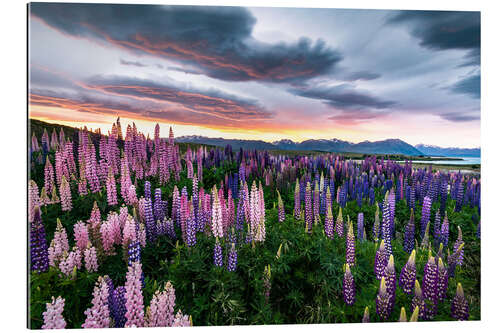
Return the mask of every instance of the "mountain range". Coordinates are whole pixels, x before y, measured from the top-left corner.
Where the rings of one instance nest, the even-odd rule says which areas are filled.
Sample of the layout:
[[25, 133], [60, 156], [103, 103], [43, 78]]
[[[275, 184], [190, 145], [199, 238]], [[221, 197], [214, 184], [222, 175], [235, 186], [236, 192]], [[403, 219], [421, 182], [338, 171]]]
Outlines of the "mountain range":
[[446, 148], [430, 145], [419, 144], [414, 147], [424, 154], [428, 156], [436, 156], [459, 157], [480, 157], [480, 148], [462, 148], [452, 147]]

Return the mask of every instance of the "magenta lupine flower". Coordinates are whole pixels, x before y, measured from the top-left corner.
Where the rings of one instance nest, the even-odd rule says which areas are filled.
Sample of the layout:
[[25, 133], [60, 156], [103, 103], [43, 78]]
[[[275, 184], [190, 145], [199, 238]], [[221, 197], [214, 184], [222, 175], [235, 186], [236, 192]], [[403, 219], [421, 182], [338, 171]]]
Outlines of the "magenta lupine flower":
[[334, 225], [332, 212], [331, 205], [327, 207], [327, 214], [325, 218], [325, 233], [328, 238], [333, 239], [334, 237]]
[[66, 328], [66, 322], [62, 314], [64, 310], [65, 299], [58, 296], [56, 300], [52, 295], [52, 303], [46, 303], [46, 310], [47, 311], [43, 312], [44, 324], [42, 325], [42, 329], [62, 329]]
[[191, 317], [187, 315], [183, 315], [181, 310], [179, 310], [176, 315], [174, 321], [172, 325], [174, 327], [187, 327], [192, 326], [192, 322]]
[[432, 319], [436, 312], [437, 295], [438, 273], [438, 268], [436, 264], [435, 258], [429, 253], [429, 257], [424, 269], [423, 283], [422, 286], [423, 296], [426, 301], [426, 306], [422, 310], [424, 313], [424, 319]]
[[300, 200], [300, 187], [298, 178], [297, 178], [295, 187], [294, 200], [294, 215], [295, 219], [299, 220], [300, 218], [301, 203]]
[[346, 239], [346, 263], [351, 266], [354, 265], [355, 261], [355, 239], [353, 231], [353, 227], [352, 223], [349, 219], [349, 216], [348, 219], [348, 229]]
[[415, 285], [416, 277], [416, 265], [415, 261], [416, 251], [413, 249], [407, 262], [402, 269], [399, 280], [399, 284], [402, 290], [408, 295], [412, 294]]
[[342, 207], [339, 207], [339, 212], [336, 221], [335, 227], [335, 231], [338, 237], [343, 238], [344, 232], [344, 224], [342, 214]]
[[425, 306], [425, 302], [420, 285], [417, 279], [415, 282], [414, 295], [412, 299], [411, 306], [412, 311], [415, 311], [416, 308], [420, 309], [419, 310], [418, 317], [422, 319], [424, 319], [425, 315], [424, 312]]
[[442, 258], [438, 257], [438, 267], [437, 290], [437, 301], [441, 301], [446, 297], [446, 293], [448, 288], [448, 273], [446, 268], [444, 265]]
[[73, 250], [68, 253], [64, 252], [63, 256], [59, 263], [59, 268], [61, 272], [67, 276], [71, 276], [73, 272], [80, 268], [81, 266], [81, 262], [82, 260], [80, 250], [74, 246]]
[[87, 247], [87, 245], [89, 241], [89, 236], [87, 226], [82, 221], [78, 221], [74, 226], [74, 237], [76, 246], [81, 250], [79, 251], [84, 251]]
[[367, 306], [366, 305], [364, 312], [362, 320], [362, 323], [369, 323], [370, 321], [369, 307]]
[[62, 211], [70, 211], [72, 208], [72, 201], [70, 185], [63, 174], [62, 178], [59, 192], [60, 192], [61, 199], [61, 203]]
[[375, 255], [374, 270], [375, 275], [378, 280], [382, 279], [385, 273], [385, 268], [387, 265], [388, 261], [388, 257], [386, 252], [384, 240], [382, 240], [380, 244], [380, 246]]
[[455, 253], [457, 253], [457, 259], [456, 264], [460, 266], [462, 265], [463, 261], [464, 252], [463, 249], [463, 247], [465, 247], [460, 245], [465, 244], [463, 240], [462, 239], [462, 232], [460, 226], [458, 226], [458, 235], [456, 240], [454, 244], [453, 251]]
[[98, 264], [97, 253], [95, 247], [91, 246], [91, 243], [89, 242], [86, 249], [84, 251], [84, 256], [85, 268], [88, 272], [92, 273], [93, 272], [97, 272], [98, 268]]
[[169, 327], [173, 326], [174, 320], [175, 290], [170, 281], [165, 284], [164, 290], [160, 293], [159, 289], [154, 294], [150, 304], [148, 318], [147, 322], [149, 327]]
[[61, 221], [57, 217], [57, 222], [56, 229], [53, 240], [52, 240], [48, 251], [49, 265], [54, 267], [58, 266], [59, 262], [62, 258], [64, 253], [69, 251], [69, 247], [67, 235], [65, 228], [62, 225]]
[[258, 217], [259, 215], [259, 221], [256, 235], [255, 236], [255, 241], [257, 241], [264, 242], [265, 240], [266, 233], [265, 222], [265, 206], [263, 190], [262, 183], [259, 182], [259, 192], [258, 190], [259, 198], [259, 212]]
[[382, 277], [380, 284], [380, 286], [376, 299], [376, 310], [381, 319], [386, 320], [388, 319], [392, 311], [391, 304], [391, 296], [387, 291], [386, 283], [385, 281], [385, 277]]
[[215, 184], [212, 190], [212, 214], [211, 227], [213, 236], [217, 238], [218, 237], [222, 238], [223, 236], [222, 215], [222, 211], [218, 196], [216, 186], [215, 188]]
[[93, 292], [92, 307], [87, 309], [84, 313], [86, 316], [86, 321], [82, 324], [82, 328], [109, 328], [110, 326], [109, 296], [109, 288], [104, 278], [100, 276], [97, 282]]
[[129, 215], [128, 215], [124, 225], [123, 227], [122, 244], [124, 249], [128, 249], [128, 245], [132, 242], [137, 239], [136, 223], [134, 219]]
[[427, 196], [425, 196], [423, 200], [422, 208], [421, 223], [421, 238], [424, 235], [427, 225], [430, 221], [431, 206], [432, 202], [431, 198]]
[[127, 320], [125, 326], [126, 327], [144, 327], [144, 308], [141, 277], [142, 275], [142, 264], [138, 261], [133, 263], [128, 267], [128, 271], [126, 275], [125, 289], [126, 307], [127, 311], [125, 315]]
[[219, 242], [218, 238], [216, 238], [216, 241], [214, 249], [214, 256], [213, 254], [214, 261], [214, 265], [220, 267], [224, 266], [223, 265], [222, 250], [222, 248]]
[[237, 262], [237, 252], [235, 249], [235, 244], [233, 243], [232, 242], [231, 247], [228, 257], [227, 266], [227, 270], [230, 272], [232, 272], [236, 270]]
[[285, 220], [285, 216], [284, 205], [280, 194], [279, 191], [277, 191], [278, 195], [278, 220], [279, 222], [283, 222]]
[[44, 170], [44, 186], [48, 192], [51, 192], [52, 188], [54, 185], [54, 169], [51, 163], [49, 158], [46, 158], [46, 164]]
[[355, 284], [354, 279], [350, 270], [350, 265], [345, 263], [344, 268], [345, 266], [345, 271], [343, 281], [343, 294], [344, 300], [346, 304], [351, 306], [354, 304], [355, 300]]
[[309, 182], [308, 181], [306, 185], [305, 196], [305, 213], [304, 215], [306, 227], [307, 232], [311, 232], [312, 228], [313, 215], [311, 197], [311, 186]]
[[461, 321], [468, 320], [469, 316], [469, 308], [468, 303], [464, 295], [464, 292], [461, 283], [457, 283], [457, 289], [456, 294], [453, 299], [451, 303], [451, 316], [456, 319]]

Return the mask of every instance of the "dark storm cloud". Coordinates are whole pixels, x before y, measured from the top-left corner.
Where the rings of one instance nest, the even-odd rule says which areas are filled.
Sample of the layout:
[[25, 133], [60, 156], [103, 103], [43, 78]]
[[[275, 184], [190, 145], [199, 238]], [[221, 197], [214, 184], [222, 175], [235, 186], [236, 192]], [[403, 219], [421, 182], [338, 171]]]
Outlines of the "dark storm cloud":
[[288, 82], [307, 79], [330, 72], [342, 58], [340, 53], [331, 49], [321, 40], [314, 42], [306, 38], [301, 38], [293, 43], [283, 43], [268, 44], [253, 39], [251, 35], [256, 20], [247, 9], [239, 7], [207, 7], [93, 4], [32, 3], [30, 6], [32, 15], [40, 19], [48, 25], [66, 34], [108, 42], [116, 46], [141, 54], [147, 54], [165, 58], [196, 66], [209, 76], [214, 78], [231, 81], [249, 81]]
[[138, 99], [146, 99], [158, 102], [166, 102], [178, 104], [195, 112], [202, 113], [218, 117], [235, 120], [245, 120], [268, 119], [272, 118], [272, 114], [259, 105], [257, 101], [243, 98], [226, 93], [216, 89], [199, 89], [171, 82], [166, 84], [132, 77], [112, 76], [97, 76], [88, 80], [85, 84], [88, 88], [97, 90], [106, 93]]
[[326, 104], [336, 108], [351, 109], [385, 109], [390, 108], [397, 103], [396, 102], [387, 100], [380, 99], [365, 92], [356, 91], [352, 85], [348, 84], [342, 84], [335, 86], [315, 86], [304, 88], [295, 88], [289, 90], [292, 94], [308, 98], [317, 99], [322, 101]]
[[379, 74], [368, 71], [357, 71], [359, 72], [354, 72], [346, 75], [342, 78], [346, 81], [350, 81], [367, 80], [374, 80], [381, 77], [381, 75]]
[[120, 64], [128, 66], [144, 67], [148, 67], [149, 66], [138, 61], [129, 61], [122, 59], [120, 59]]
[[471, 96], [474, 98], [479, 99], [481, 94], [480, 83], [480, 74], [476, 74], [471, 76], [470, 76], [463, 79], [454, 84], [450, 89], [453, 93], [466, 94]]
[[454, 49], [465, 50], [470, 50], [463, 65], [480, 65], [480, 12], [464, 12], [442, 11], [402, 11], [388, 19], [388, 23], [393, 24], [402, 24], [408, 26], [412, 35], [420, 40], [420, 45], [427, 48], [435, 50], [450, 50]]

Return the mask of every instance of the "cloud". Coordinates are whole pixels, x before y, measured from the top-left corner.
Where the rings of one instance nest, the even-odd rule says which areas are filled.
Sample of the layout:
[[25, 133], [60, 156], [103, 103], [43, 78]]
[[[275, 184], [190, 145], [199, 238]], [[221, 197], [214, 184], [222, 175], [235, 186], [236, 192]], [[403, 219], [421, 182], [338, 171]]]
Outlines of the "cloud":
[[480, 120], [480, 114], [470, 114], [455, 112], [451, 112], [453, 113], [447, 113], [439, 115], [443, 118], [443, 119], [454, 122], [466, 122], [471, 121]]
[[392, 107], [397, 103], [389, 100], [384, 100], [371, 95], [369, 93], [356, 90], [352, 84], [340, 84], [335, 86], [321, 85], [305, 87], [306, 88], [294, 88], [289, 90], [292, 94], [308, 98], [317, 99], [322, 101], [326, 104], [333, 107], [341, 109], [387, 109]]
[[253, 39], [252, 33], [256, 20], [247, 9], [240, 7], [155, 6], [149, 5], [75, 4], [52, 3], [32, 3], [30, 6], [31, 14], [57, 30], [75, 37], [89, 38], [110, 43], [116, 46], [138, 54], [146, 54], [168, 59], [197, 67], [208, 76], [226, 81], [251, 81], [288, 82], [307, 79], [333, 71], [337, 63], [342, 60], [342, 56], [338, 51], [328, 48], [323, 40], [312, 41], [303, 37], [292, 43], [266, 43]]
[[381, 75], [379, 74], [368, 71], [364, 70], [366, 71], [359, 71], [348, 74], [343, 77], [344, 80], [347, 81], [370, 80], [373, 80], [381, 77]]
[[401, 11], [387, 19], [389, 24], [401, 24], [405, 25], [409, 28], [412, 35], [420, 40], [420, 45], [433, 50], [469, 50], [464, 63], [462, 66], [476, 65], [480, 65], [480, 12], [429, 11]]
[[259, 105], [255, 100], [247, 99], [220, 91], [216, 89], [202, 89], [172, 81], [165, 83], [160, 83], [148, 80], [130, 77], [116, 76], [97, 76], [90, 79], [85, 83], [88, 88], [98, 90], [103, 92], [141, 100], [150, 100], [156, 102], [165, 102], [178, 104], [196, 113], [202, 113], [216, 117], [232, 120], [251, 120], [268, 119], [272, 118], [272, 114]]
[[120, 59], [120, 64], [128, 66], [144, 67], [148, 67], [149, 66], [138, 61], [129, 61], [122, 59]]
[[462, 94], [466, 94], [472, 96], [473, 98], [480, 99], [481, 91], [481, 79], [480, 74], [476, 74], [467, 77], [459, 81], [449, 88], [452, 92]]

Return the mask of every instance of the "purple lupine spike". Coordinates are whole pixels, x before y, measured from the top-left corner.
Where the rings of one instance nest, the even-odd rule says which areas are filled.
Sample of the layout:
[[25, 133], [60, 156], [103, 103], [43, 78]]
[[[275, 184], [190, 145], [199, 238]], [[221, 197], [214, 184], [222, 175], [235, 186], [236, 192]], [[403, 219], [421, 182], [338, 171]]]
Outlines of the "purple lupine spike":
[[456, 294], [453, 299], [451, 303], [451, 316], [456, 319], [459, 320], [463, 321], [468, 320], [469, 316], [469, 308], [468, 303], [464, 295], [464, 292], [461, 283], [457, 283], [457, 289]]
[[380, 244], [380, 246], [375, 255], [374, 272], [377, 279], [380, 280], [384, 275], [384, 271], [386, 266], [388, 262], [388, 257], [386, 252], [384, 240], [382, 240]]
[[186, 244], [189, 246], [187, 247], [191, 247], [195, 246], [197, 241], [196, 236], [196, 223], [192, 209], [192, 204], [190, 204], [191, 208], [189, 210], [191, 211], [187, 219], [186, 226]]
[[319, 186], [317, 181], [315, 181], [313, 197], [313, 219], [315, 224], [317, 224], [320, 220], [320, 206], [319, 208], [320, 201]]
[[154, 220], [157, 221], [163, 221], [163, 220], [165, 216], [164, 203], [162, 200], [162, 193], [161, 188], [157, 188], [155, 189], [154, 200], [153, 208], [154, 216]]
[[331, 206], [328, 206], [327, 210], [327, 214], [325, 218], [325, 233], [328, 238], [333, 239], [334, 237], [334, 225], [332, 211]]
[[30, 251], [31, 267], [31, 271], [41, 272], [45, 272], [48, 270], [49, 266], [48, 248], [46, 240], [45, 228], [41, 218], [40, 208], [36, 205], [34, 209], [33, 220], [30, 225]]
[[383, 206], [382, 231], [382, 236], [384, 240], [385, 245], [387, 254], [390, 255], [392, 254], [392, 242], [391, 244], [392, 236], [390, 224], [391, 214], [391, 210], [388, 197], [389, 197], [388, 192], [386, 192], [386, 194]]
[[344, 300], [347, 305], [351, 306], [354, 304], [355, 300], [355, 284], [353, 276], [350, 270], [350, 266], [349, 264], [345, 264], [344, 266], [345, 270], [343, 281], [343, 294]]
[[442, 258], [438, 257], [438, 268], [437, 291], [437, 301], [441, 301], [446, 297], [446, 293], [448, 288], [448, 273], [446, 268], [443, 263]]
[[447, 214], [447, 212], [445, 212], [445, 215], [441, 226], [440, 237], [440, 243], [443, 243], [444, 247], [447, 247], [449, 238], [449, 224]]
[[357, 236], [358, 240], [365, 240], [364, 237], [364, 216], [362, 212], [360, 212], [359, 214], [358, 212], [357, 227]]
[[373, 237], [376, 243], [377, 242], [378, 242], [380, 235], [380, 217], [379, 206], [377, 202], [376, 204], [376, 208], [374, 220], [373, 231]]
[[454, 277], [455, 273], [456, 266], [458, 263], [459, 256], [465, 244], [466, 243], [461, 243], [458, 248], [455, 250], [451, 256], [448, 249], [448, 273], [449, 277]]
[[422, 286], [423, 296], [426, 302], [426, 305], [423, 310], [425, 319], [432, 319], [436, 312], [437, 294], [438, 272], [438, 268], [436, 264], [435, 258], [429, 253], [429, 257], [424, 269], [423, 283]]
[[436, 246], [439, 244], [441, 227], [440, 216], [440, 212], [438, 209], [436, 212], [434, 224], [434, 233], [433, 237], [434, 241], [434, 245]]
[[278, 190], [278, 220], [279, 222], [283, 222], [285, 220], [285, 216], [284, 205], [280, 194]]
[[144, 197], [147, 199], [151, 199], [151, 183], [149, 181], [145, 181], [144, 186]]
[[401, 288], [406, 294], [410, 295], [413, 291], [415, 285], [416, 277], [416, 266], [415, 261], [416, 251], [412, 250], [411, 254], [407, 262], [402, 269], [399, 280], [399, 284]]
[[228, 256], [227, 269], [230, 272], [232, 272], [236, 270], [237, 264], [237, 252], [235, 249], [235, 245], [233, 242], [231, 245], [231, 248]]
[[[388, 196], [389, 210], [390, 213], [389, 218], [389, 222], [391, 238], [394, 233], [395, 223], [395, 204], [396, 200], [395, 199], [395, 194], [393, 188], [391, 188], [391, 189]], [[392, 252], [392, 246], [391, 248], [391, 254]]]
[[294, 198], [294, 215], [295, 219], [299, 220], [300, 218], [301, 203], [300, 196], [300, 187], [298, 178], [297, 178], [295, 187]]
[[306, 228], [307, 232], [311, 232], [312, 228], [313, 214], [312, 206], [311, 191], [311, 186], [309, 182], [308, 181], [306, 186], [305, 193], [305, 220]]
[[154, 219], [152, 207], [152, 203], [150, 199], [145, 199], [145, 204], [144, 208], [146, 209], [144, 211], [145, 217], [146, 235], [148, 242], [154, 242], [156, 239], [157, 234], [156, 229], [156, 224]]
[[417, 279], [415, 282], [414, 295], [412, 299], [411, 306], [412, 311], [415, 311], [416, 308], [419, 308], [418, 318], [424, 319], [424, 314], [425, 302], [420, 285]]
[[342, 214], [342, 207], [339, 207], [339, 212], [336, 220], [335, 227], [335, 231], [337, 235], [339, 238], [343, 238], [344, 232], [344, 224]]
[[[454, 253], [457, 253], [457, 259], [456, 264], [460, 266], [463, 264], [463, 259], [464, 253], [462, 244], [464, 244], [464, 242], [462, 239], [462, 232], [460, 226], [458, 226], [458, 235], [453, 248]], [[459, 250], [457, 249], [462, 248]]]
[[218, 237], [216, 237], [216, 241], [214, 249], [214, 256], [213, 254], [214, 261], [214, 265], [220, 267], [224, 266], [223, 265], [222, 250], [222, 248], [219, 242]]
[[430, 221], [431, 206], [432, 202], [431, 198], [427, 196], [425, 196], [423, 200], [422, 208], [421, 227], [421, 237], [423, 238], [427, 225]]
[[385, 281], [385, 277], [382, 277], [380, 284], [380, 286], [376, 299], [376, 309], [377, 313], [380, 317], [383, 320], [387, 320], [392, 312], [392, 308], [390, 307], [391, 303], [391, 296], [387, 291], [386, 283]]
[[410, 218], [410, 219], [408, 223], [405, 228], [404, 249], [407, 253], [411, 253], [411, 251], [413, 251], [415, 247], [415, 233], [414, 214], [413, 209], [411, 209]]
[[396, 290], [397, 279], [395, 270], [394, 261], [393, 255], [390, 255], [387, 266], [385, 267], [384, 274], [385, 279], [386, 283], [387, 292], [390, 296], [390, 308], [392, 309], [394, 305], [395, 302]]
[[355, 261], [355, 240], [353, 231], [353, 227], [352, 223], [349, 219], [349, 216], [348, 219], [348, 229], [346, 237], [346, 263], [351, 266], [354, 265]]

